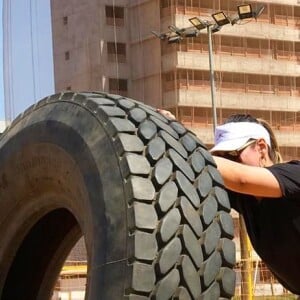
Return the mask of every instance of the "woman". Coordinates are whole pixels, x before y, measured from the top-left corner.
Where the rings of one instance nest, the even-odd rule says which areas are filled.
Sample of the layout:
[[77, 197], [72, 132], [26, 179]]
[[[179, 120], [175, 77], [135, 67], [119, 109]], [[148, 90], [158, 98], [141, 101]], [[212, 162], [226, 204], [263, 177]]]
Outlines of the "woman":
[[233, 115], [223, 125], [216, 127], [215, 145], [211, 150], [226, 187], [229, 191], [232, 207], [243, 215], [250, 240], [254, 248], [282, 285], [295, 294], [300, 294], [300, 161], [282, 162], [278, 149], [278, 145], [273, 132], [267, 122], [254, 118], [249, 115]]
[[[225, 187], [228, 189], [230, 201], [233, 208], [243, 215], [249, 237], [254, 248], [281, 284], [293, 293], [300, 295], [300, 161], [282, 162], [278, 149], [278, 145], [272, 130], [266, 121], [256, 119], [249, 115], [237, 115], [230, 117], [222, 126], [217, 126], [215, 134], [215, 146], [210, 150], [215, 160], [218, 169], [224, 180]], [[172, 119], [173, 116], [161, 111], [165, 115]]]

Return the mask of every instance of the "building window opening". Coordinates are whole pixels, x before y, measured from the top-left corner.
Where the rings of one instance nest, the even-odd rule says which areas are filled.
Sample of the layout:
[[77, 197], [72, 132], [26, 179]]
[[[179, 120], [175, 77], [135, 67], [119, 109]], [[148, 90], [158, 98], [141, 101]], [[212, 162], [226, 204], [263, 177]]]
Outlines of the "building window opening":
[[66, 25], [68, 24], [68, 16], [64, 16], [63, 19], [63, 24]]
[[109, 92], [115, 94], [119, 94], [123, 96], [127, 96], [128, 88], [128, 83], [127, 79], [121, 79], [113, 78], [109, 78]]
[[105, 6], [106, 22], [107, 25], [122, 26], [124, 26], [124, 7], [116, 6]]
[[108, 61], [113, 62], [118, 62], [122, 63], [126, 61], [126, 45], [127, 44], [123, 43], [107, 42], [107, 49]]
[[66, 51], [64, 55], [65, 56], [65, 60], [69, 60], [70, 58], [70, 52], [68, 51]]

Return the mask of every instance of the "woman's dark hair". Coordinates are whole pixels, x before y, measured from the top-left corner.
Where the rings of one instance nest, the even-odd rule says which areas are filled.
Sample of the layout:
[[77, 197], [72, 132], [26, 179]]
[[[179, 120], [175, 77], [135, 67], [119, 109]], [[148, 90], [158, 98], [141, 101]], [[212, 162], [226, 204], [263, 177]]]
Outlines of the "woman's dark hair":
[[224, 125], [225, 123], [240, 122], [248, 122], [259, 123], [258, 120], [251, 115], [249, 114], [234, 114], [230, 116], [224, 121]]
[[239, 122], [250, 122], [257, 123], [263, 126], [268, 132], [270, 137], [271, 145], [268, 150], [270, 158], [273, 162], [274, 163], [279, 163], [283, 161], [281, 155], [279, 151], [279, 148], [277, 140], [273, 131], [270, 124], [265, 120], [261, 118], [256, 118], [249, 114], [233, 114], [226, 119], [224, 123]]

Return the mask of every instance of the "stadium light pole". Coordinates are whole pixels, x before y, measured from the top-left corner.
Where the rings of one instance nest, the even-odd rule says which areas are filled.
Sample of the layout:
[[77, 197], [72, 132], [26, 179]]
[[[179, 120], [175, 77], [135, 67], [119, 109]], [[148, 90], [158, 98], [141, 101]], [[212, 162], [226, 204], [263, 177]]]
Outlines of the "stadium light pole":
[[217, 124], [217, 115], [215, 99], [215, 90], [216, 92], [214, 73], [213, 53], [212, 44], [212, 36], [213, 28], [217, 29], [218, 28], [218, 24], [211, 24], [207, 22], [203, 21], [196, 17], [194, 17], [189, 19], [193, 26], [199, 30], [200, 30], [206, 27], [207, 28], [208, 40], [209, 65], [210, 75], [211, 100], [212, 107], [213, 121], [213, 133], [215, 133], [215, 131]]
[[213, 123], [213, 133], [215, 133], [215, 129], [217, 125], [217, 113], [215, 97], [216, 91], [214, 73], [213, 49], [212, 40], [212, 34], [221, 30], [222, 26], [229, 24], [233, 25], [235, 24], [239, 24], [239, 21], [249, 18], [254, 18], [256, 19], [260, 16], [264, 9], [264, 5], [260, 5], [254, 11], [251, 4], [243, 4], [237, 6], [237, 15], [232, 17], [227, 17], [223, 11], [217, 12], [211, 15], [215, 22], [213, 22], [206, 20], [202, 20], [197, 17], [190, 18], [189, 20], [195, 29], [196, 30], [191, 30], [191, 28], [178, 28], [173, 25], [168, 26], [170, 33], [162, 33], [160, 34], [154, 31], [151, 31], [154, 35], [162, 40], [166, 40], [170, 43], [178, 43], [186, 37], [194, 37], [198, 36], [199, 32], [204, 29], [207, 28], [208, 40], [209, 68], [210, 76], [211, 100], [212, 105]]
[[214, 69], [213, 54], [212, 37], [212, 33], [219, 31], [221, 28], [223, 26], [231, 23], [228, 17], [221, 11], [216, 13], [212, 14], [213, 20], [214, 18], [215, 24], [207, 21], [203, 21], [197, 17], [190, 18], [189, 20], [194, 27], [200, 30], [206, 27], [207, 28], [208, 40], [209, 67], [210, 75], [211, 100], [212, 105], [213, 123], [213, 132], [214, 134], [217, 124], [217, 112], [215, 100], [216, 89], [215, 82]]
[[222, 26], [229, 24], [233, 25], [238, 23], [238, 21], [249, 18], [254, 18], [256, 19], [260, 16], [264, 9], [263, 5], [259, 6], [256, 10], [253, 10], [251, 4], [243, 4], [237, 6], [238, 15], [232, 18], [227, 17], [223, 11], [217, 12], [211, 15], [214, 20], [214, 23], [208, 21], [204, 21], [196, 17], [190, 18], [189, 20], [194, 27], [199, 31], [202, 29], [207, 28], [208, 40], [209, 65], [210, 76], [211, 98], [212, 105], [213, 123], [213, 132], [214, 134], [217, 124], [217, 113], [215, 99], [216, 90], [215, 83], [214, 70], [213, 53], [212, 38], [212, 34], [221, 30]]
[[212, 33], [217, 31], [220, 30], [220, 26], [216, 23], [214, 24], [207, 21], [202, 20], [197, 17], [194, 17], [189, 19], [190, 23], [199, 31], [207, 27], [208, 41], [209, 65], [210, 75], [211, 100], [212, 107], [213, 121], [213, 133], [215, 133], [215, 131], [217, 124], [217, 115], [215, 99], [215, 92], [216, 90], [215, 85], [214, 70], [212, 42]]
[[212, 28], [211, 26], [207, 26], [208, 40], [209, 61], [210, 77], [211, 97], [212, 106], [213, 120], [213, 132], [215, 135], [215, 131], [217, 124], [217, 113], [215, 99], [215, 93], [216, 89], [215, 85], [214, 66], [213, 59], [212, 40]]

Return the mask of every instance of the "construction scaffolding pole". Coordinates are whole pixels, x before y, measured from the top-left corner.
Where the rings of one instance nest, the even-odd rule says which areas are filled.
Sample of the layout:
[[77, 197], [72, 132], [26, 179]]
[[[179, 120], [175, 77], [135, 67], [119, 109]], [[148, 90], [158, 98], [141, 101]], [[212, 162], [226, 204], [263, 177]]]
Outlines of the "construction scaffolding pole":
[[240, 214], [239, 219], [240, 236], [241, 258], [241, 299], [244, 300], [252, 300], [253, 298], [253, 294], [252, 263], [252, 254], [251, 256], [252, 249], [246, 229], [245, 223], [243, 218]]

